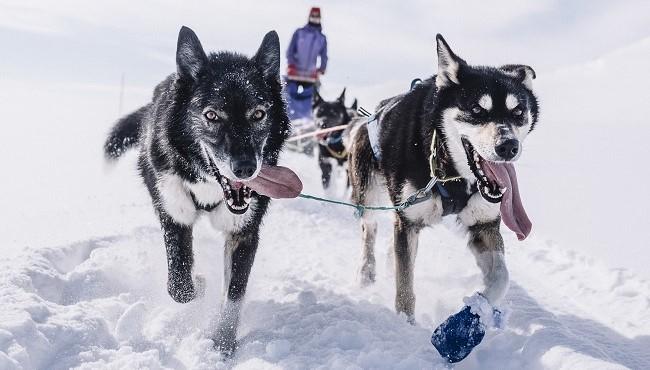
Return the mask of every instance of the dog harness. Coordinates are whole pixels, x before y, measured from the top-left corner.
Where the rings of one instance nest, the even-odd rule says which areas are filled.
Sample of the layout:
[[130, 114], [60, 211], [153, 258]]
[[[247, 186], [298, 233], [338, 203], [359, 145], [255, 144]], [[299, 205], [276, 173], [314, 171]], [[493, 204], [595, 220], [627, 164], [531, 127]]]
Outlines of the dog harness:
[[[469, 199], [478, 189], [475, 184], [471, 186], [468, 193], [467, 184], [466, 180], [461, 177], [452, 165], [449, 154], [436, 129], [434, 128], [430, 147], [429, 166], [431, 179], [427, 185], [415, 194], [415, 198], [410, 200], [414, 204], [424, 201], [430, 198], [432, 194], [431, 190], [435, 186], [436, 190], [441, 197], [443, 211], [443, 215], [458, 213], [466, 206]], [[381, 147], [379, 141], [379, 116], [388, 112], [400, 102], [399, 95], [393, 102], [382, 107], [376, 112], [372, 114], [360, 107], [358, 112], [368, 118], [366, 125], [370, 144], [374, 157], [377, 161], [381, 161]], [[414, 79], [411, 83], [411, 90], [421, 83], [421, 79]]]

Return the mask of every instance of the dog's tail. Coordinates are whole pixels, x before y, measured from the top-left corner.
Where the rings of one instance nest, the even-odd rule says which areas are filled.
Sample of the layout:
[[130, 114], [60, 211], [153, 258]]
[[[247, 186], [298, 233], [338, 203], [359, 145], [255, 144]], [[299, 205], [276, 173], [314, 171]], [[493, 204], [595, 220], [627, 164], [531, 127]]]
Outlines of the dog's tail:
[[106, 160], [116, 160], [129, 149], [136, 145], [139, 141], [141, 134], [141, 127], [144, 119], [150, 108], [150, 105], [146, 105], [120, 119], [113, 127], [110, 131], [107, 139], [104, 145], [104, 152]]
[[371, 180], [373, 176], [373, 172], [377, 169], [378, 164], [375, 159], [370, 143], [366, 126], [364, 125], [357, 128], [357, 132], [353, 135], [352, 142], [350, 149], [349, 164], [349, 174], [352, 191], [351, 197], [353, 202], [357, 204], [365, 204], [366, 200], [365, 197]]

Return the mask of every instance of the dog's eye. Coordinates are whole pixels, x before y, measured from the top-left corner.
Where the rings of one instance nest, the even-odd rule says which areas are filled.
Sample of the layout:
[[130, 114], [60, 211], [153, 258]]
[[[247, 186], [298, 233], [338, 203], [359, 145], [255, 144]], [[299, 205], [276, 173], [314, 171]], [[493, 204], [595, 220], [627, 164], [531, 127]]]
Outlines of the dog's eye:
[[523, 114], [523, 110], [519, 107], [517, 107], [513, 109], [512, 112], [513, 115], [518, 117], [522, 115]]
[[216, 121], [218, 120], [218, 116], [215, 111], [210, 110], [204, 113], [205, 118], [209, 120], [210, 121]]
[[484, 109], [478, 105], [474, 105], [471, 109], [471, 110], [474, 115], [479, 115], [483, 113], [484, 111]]
[[253, 112], [252, 116], [251, 116], [253, 120], [257, 121], [261, 120], [265, 117], [266, 113], [262, 110], [257, 110]]

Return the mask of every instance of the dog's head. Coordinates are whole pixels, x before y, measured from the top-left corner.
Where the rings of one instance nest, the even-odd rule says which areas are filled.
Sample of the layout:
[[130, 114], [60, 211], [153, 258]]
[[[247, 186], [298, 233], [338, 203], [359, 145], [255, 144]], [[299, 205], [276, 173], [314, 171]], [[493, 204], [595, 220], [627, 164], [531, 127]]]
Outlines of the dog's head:
[[[350, 117], [348, 113], [348, 109], [345, 105], [345, 96], [346, 90], [345, 87], [339, 97], [333, 101], [325, 101], [317, 91], [314, 95], [312, 105], [312, 115], [316, 124], [319, 129], [326, 129], [346, 124], [350, 121]], [[340, 136], [340, 131], [338, 132], [321, 134], [316, 136], [320, 141], [329, 137], [336, 137]]]
[[[224, 188], [225, 193], [240, 187], [242, 181], [249, 181], [257, 177], [265, 161], [275, 163], [279, 149], [288, 131], [288, 123], [281, 94], [280, 73], [280, 51], [278, 35], [274, 30], [266, 34], [256, 54], [251, 58], [238, 54], [223, 52], [206, 55], [196, 34], [189, 28], [183, 26], [179, 33], [176, 57], [177, 71], [174, 86], [175, 99], [174, 126], [169, 129], [170, 141], [184, 148], [184, 153], [189, 153], [186, 159], [206, 177], [215, 176]], [[250, 192], [241, 195], [249, 199]]]
[[325, 101], [318, 92], [315, 92], [312, 103], [312, 112], [313, 118], [320, 129], [329, 128], [345, 124], [349, 121], [349, 117], [347, 109], [345, 105], [345, 95], [346, 91], [345, 87], [339, 97], [333, 101]]
[[360, 115], [357, 110], [358, 110], [358, 100], [355, 98], [351, 106], [347, 108], [347, 112], [351, 120], [352, 119], [359, 117]]
[[531, 67], [524, 65], [508, 65], [500, 67], [477, 67], [469, 65], [454, 53], [441, 35], [437, 35], [438, 72], [434, 79], [437, 89], [437, 99], [440, 109], [440, 124], [456, 166], [460, 173], [466, 177], [474, 176], [478, 179], [480, 192], [488, 201], [499, 202], [505, 189], [494, 181], [489, 170], [501, 163], [516, 161], [521, 155], [525, 138], [534, 129], [538, 116], [538, 102], [532, 90], [532, 81], [535, 77], [535, 72]]

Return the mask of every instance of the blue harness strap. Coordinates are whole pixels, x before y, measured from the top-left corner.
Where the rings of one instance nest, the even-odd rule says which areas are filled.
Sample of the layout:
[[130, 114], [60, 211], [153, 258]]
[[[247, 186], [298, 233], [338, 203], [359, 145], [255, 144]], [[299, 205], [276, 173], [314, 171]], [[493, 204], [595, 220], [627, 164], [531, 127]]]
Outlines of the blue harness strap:
[[450, 195], [446, 189], [444, 187], [441, 182], [437, 182], [436, 185], [438, 192], [443, 198], [449, 198], [450, 196]]

